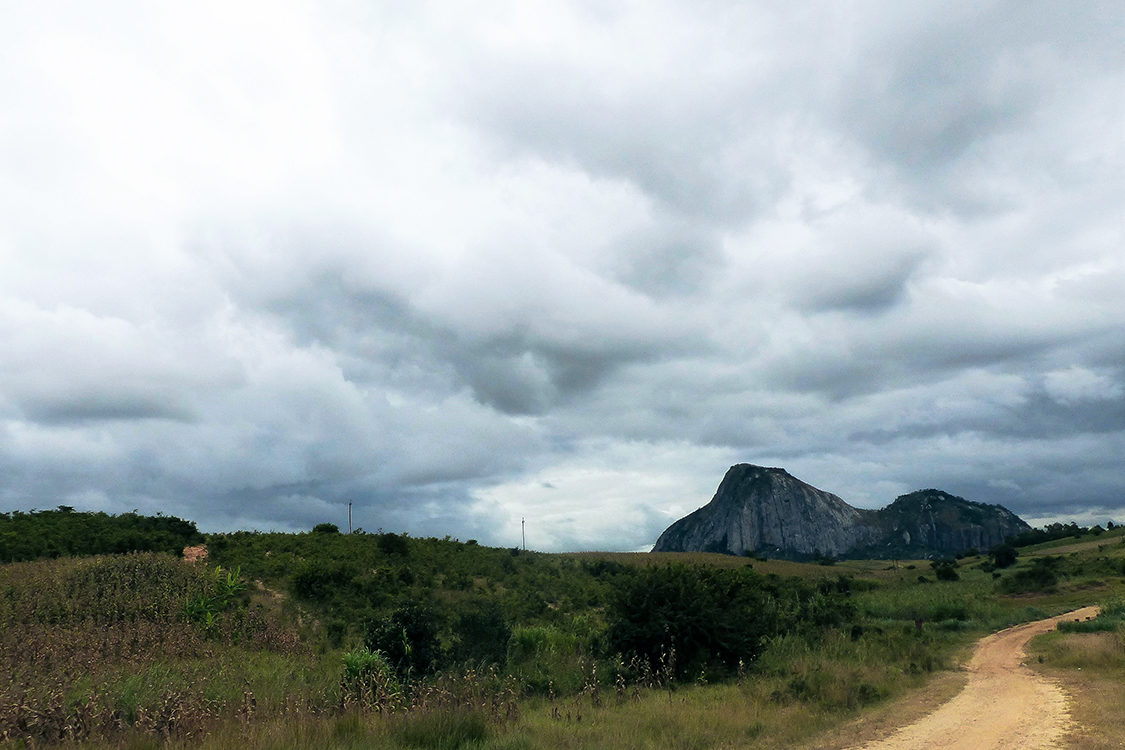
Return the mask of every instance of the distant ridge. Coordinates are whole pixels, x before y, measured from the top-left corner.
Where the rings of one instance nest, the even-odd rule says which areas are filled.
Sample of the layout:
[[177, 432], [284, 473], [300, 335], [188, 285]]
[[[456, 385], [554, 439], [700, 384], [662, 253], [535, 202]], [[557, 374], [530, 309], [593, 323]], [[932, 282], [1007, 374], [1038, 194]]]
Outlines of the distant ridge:
[[659, 538], [652, 551], [702, 551], [738, 554], [750, 552], [803, 560], [817, 556], [886, 558], [952, 555], [970, 549], [985, 550], [1004, 541], [1008, 536], [1030, 530], [1030, 526], [1006, 508], [970, 501], [933, 488], [901, 496], [881, 511], [854, 508], [839, 497], [812, 486], [790, 475], [785, 469], [737, 463], [728, 470], [710, 503], [670, 525]]

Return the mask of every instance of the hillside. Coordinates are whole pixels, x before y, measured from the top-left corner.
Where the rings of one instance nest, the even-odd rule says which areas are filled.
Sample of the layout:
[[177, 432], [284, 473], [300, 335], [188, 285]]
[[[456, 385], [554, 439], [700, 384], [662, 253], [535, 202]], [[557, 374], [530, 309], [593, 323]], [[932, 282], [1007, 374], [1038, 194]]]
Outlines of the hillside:
[[48, 747], [301, 748], [574, 748], [679, 746], [824, 747], [822, 736], [872, 709], [889, 710], [892, 701], [956, 665], [957, 651], [986, 631], [1113, 597], [1125, 589], [1123, 530], [1085, 532], [1019, 549], [1013, 566], [997, 570], [993, 560], [974, 556], [946, 566], [924, 561], [844, 561], [830, 565], [693, 553], [554, 555], [397, 534], [341, 534], [318, 526], [319, 531], [299, 534], [209, 534], [210, 564], [190, 565], [167, 554], [140, 553], [19, 562], [0, 566], [0, 685], [0, 747]]

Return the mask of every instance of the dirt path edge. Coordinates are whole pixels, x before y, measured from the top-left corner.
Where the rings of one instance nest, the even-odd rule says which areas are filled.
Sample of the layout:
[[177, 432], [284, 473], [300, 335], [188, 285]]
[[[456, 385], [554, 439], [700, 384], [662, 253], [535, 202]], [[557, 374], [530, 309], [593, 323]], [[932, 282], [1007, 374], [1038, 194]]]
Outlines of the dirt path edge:
[[1086, 607], [1071, 612], [999, 631], [979, 641], [967, 666], [968, 679], [962, 691], [929, 714], [881, 739], [859, 746], [856, 750], [1031, 750], [1057, 748], [1070, 725], [1068, 698], [1061, 686], [1023, 666], [1026, 644], [1035, 636], [1054, 629], [1062, 620], [1087, 619], [1097, 615], [1099, 607]]

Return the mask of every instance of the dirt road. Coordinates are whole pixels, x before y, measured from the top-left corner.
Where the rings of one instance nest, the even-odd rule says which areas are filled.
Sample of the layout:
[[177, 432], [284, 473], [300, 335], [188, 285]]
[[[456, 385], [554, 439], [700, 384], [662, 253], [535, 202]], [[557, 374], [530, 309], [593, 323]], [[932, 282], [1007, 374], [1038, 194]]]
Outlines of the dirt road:
[[861, 750], [1028, 750], [1057, 747], [1068, 726], [1069, 714], [1066, 695], [1060, 688], [1022, 665], [1026, 643], [1034, 636], [1053, 629], [1061, 619], [1087, 619], [1097, 614], [1098, 607], [1088, 607], [1067, 614], [1010, 628], [981, 639], [968, 666], [969, 680], [962, 692], [927, 716], [897, 731], [885, 739], [862, 746]]

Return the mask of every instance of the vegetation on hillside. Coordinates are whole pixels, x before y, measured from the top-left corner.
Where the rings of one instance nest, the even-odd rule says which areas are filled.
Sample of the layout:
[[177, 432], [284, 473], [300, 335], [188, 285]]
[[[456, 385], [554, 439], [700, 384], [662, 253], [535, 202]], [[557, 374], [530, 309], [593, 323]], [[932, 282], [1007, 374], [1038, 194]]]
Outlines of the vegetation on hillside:
[[[1055, 522], [1040, 528], [1034, 528], [1011, 537], [1007, 540], [1008, 544], [1014, 547], [1024, 547], [1067, 538], [1081, 538], [1089, 534], [1100, 535], [1106, 530], [1099, 525], [1091, 527], [1083, 527], [1074, 522], [1063, 523]], [[1115, 525], [1112, 521], [1107, 524], [1108, 530], [1114, 529]]]
[[1125, 580], [1125, 548], [1120, 530], [1081, 537], [1079, 550], [1045, 547], [933, 562], [843, 561], [831, 566], [700, 555], [546, 554], [395, 534], [343, 534], [323, 524], [307, 534], [238, 533], [209, 536], [210, 565], [190, 565], [168, 554], [146, 553], [21, 562], [0, 566], [0, 687], [0, 740], [37, 745], [85, 741], [101, 746], [153, 739], [183, 747], [475, 747], [486, 748], [700, 746], [734, 741], [752, 746], [791, 746], [954, 665], [957, 651], [981, 633], [1114, 595]]
[[194, 523], [171, 516], [144, 516], [135, 512], [112, 516], [101, 512], [79, 512], [68, 506], [60, 506], [54, 510], [0, 513], [0, 562], [26, 561], [45, 558], [145, 551], [179, 554], [185, 546], [200, 543], [203, 539]]

